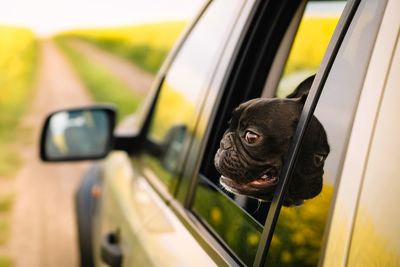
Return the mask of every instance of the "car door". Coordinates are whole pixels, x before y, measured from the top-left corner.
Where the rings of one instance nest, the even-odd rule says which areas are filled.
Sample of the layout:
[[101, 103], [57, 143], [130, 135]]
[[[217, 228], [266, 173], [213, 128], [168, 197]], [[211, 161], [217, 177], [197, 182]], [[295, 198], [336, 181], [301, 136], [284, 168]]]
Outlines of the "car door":
[[157, 99], [150, 114], [148, 127], [141, 154], [129, 157], [123, 152], [114, 152], [103, 164], [103, 188], [101, 202], [101, 218], [98, 227], [96, 255], [97, 264], [101, 265], [101, 258], [108, 264], [123, 262], [121, 266], [188, 266], [194, 263], [199, 266], [213, 266], [215, 260], [208, 255], [169, 207], [176, 191], [189, 149], [198, 127], [198, 118], [208, 94], [209, 86], [232, 31], [240, 14], [251, 7], [252, 1], [240, 1], [216, 0], [207, 4], [200, 17], [170, 64], [160, 86]]

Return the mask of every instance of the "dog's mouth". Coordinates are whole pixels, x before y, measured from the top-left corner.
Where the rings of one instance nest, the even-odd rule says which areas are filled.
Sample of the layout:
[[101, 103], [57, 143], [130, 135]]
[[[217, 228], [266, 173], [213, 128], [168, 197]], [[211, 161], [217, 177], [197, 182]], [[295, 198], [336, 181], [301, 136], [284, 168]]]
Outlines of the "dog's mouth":
[[261, 177], [254, 180], [248, 183], [250, 185], [256, 187], [268, 187], [276, 185], [278, 181], [278, 177], [276, 176], [272, 176], [265, 174], [261, 176]]
[[232, 193], [246, 195], [254, 197], [260, 199], [268, 199], [273, 191], [279, 180], [277, 172], [269, 170], [267, 172], [263, 173], [260, 177], [243, 182], [244, 181], [239, 181], [235, 179], [228, 177], [222, 175], [220, 178], [220, 182], [223, 187]]

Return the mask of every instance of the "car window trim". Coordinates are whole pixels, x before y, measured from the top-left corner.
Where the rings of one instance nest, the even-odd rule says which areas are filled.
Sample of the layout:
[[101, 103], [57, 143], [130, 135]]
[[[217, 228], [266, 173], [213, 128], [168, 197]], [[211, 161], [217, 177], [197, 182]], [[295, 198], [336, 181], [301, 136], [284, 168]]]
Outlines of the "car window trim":
[[[171, 59], [167, 59], [163, 66], [166, 65], [166, 69], [161, 76], [161, 82], [158, 84], [156, 93], [152, 103], [151, 109], [146, 119], [146, 129], [141, 132], [142, 136], [142, 144], [146, 145], [148, 141], [146, 136], [149, 132], [157, 101], [165, 79], [170, 69], [186, 42], [186, 41], [205, 13], [213, 2], [213, 0], [209, 0], [203, 7], [194, 21], [190, 26], [188, 31], [184, 33], [184, 37], [177, 46], [173, 49]], [[151, 169], [147, 169], [147, 164], [142, 167], [142, 173], [146, 168], [146, 172], [149, 176], [144, 175], [147, 179], [149, 183], [153, 188], [168, 204], [172, 199], [176, 199], [180, 189], [182, 178], [188, 171], [186, 167], [183, 169], [183, 173], [179, 175], [177, 183], [174, 187], [166, 186], [157, 180], [156, 175], [152, 173]], [[240, 4], [235, 12], [234, 19], [232, 20], [232, 24], [226, 34], [226, 38], [221, 48], [222, 52], [228, 44], [232, 36], [233, 31], [237, 24], [239, 18], [243, 12], [244, 7], [248, 1]], [[213, 71], [210, 71], [207, 76], [209, 76], [205, 84], [207, 88], [212, 84], [215, 78], [215, 70], [219, 68], [224, 53], [220, 52], [217, 56], [217, 60], [214, 60], [213, 65]], [[195, 133], [198, 126], [199, 119], [202, 114], [207, 101], [206, 100], [210, 90], [207, 89], [196, 112], [196, 117], [194, 129]], [[183, 165], [185, 166], [188, 159], [189, 155], [193, 149], [193, 140], [191, 140], [188, 146], [188, 149], [183, 160]], [[197, 178], [192, 175], [190, 178], [190, 183]], [[192, 173], [198, 173], [195, 168], [192, 168]], [[142, 148], [139, 152], [139, 158], [142, 154]], [[185, 202], [181, 204], [185, 207]], [[188, 191], [186, 195], [190, 194]]]
[[[135, 150], [136, 154], [130, 153], [131, 155], [140, 157], [147, 142], [146, 137], [149, 132], [157, 101], [163, 84], [170, 68], [174, 62], [182, 47], [201, 18], [213, 0], [208, 0], [203, 4], [194, 18], [184, 30], [174, 46], [168, 54], [156, 76], [151, 92], [152, 96], [149, 99], [146, 109], [148, 110], [142, 126], [137, 137], [133, 137], [131, 136], [125, 137], [125, 143], [135, 140], [135, 144], [140, 145], [140, 148]], [[173, 198], [175, 192], [171, 192], [167, 189], [155, 179], [145, 174], [144, 176], [151, 186], [167, 204]], [[144, 169], [145, 168], [140, 168], [140, 172], [144, 174]], [[147, 170], [147, 174], [151, 173], [151, 170]]]
[[287, 154], [287, 158], [283, 167], [280, 181], [276, 188], [267, 217], [257, 252], [255, 261], [253, 266], [264, 266], [267, 254], [270, 246], [285, 194], [288, 185], [290, 181], [291, 175], [300, 147], [304, 134], [314, 112], [316, 106], [333, 63], [345, 36], [348, 28], [353, 18], [359, 4], [361, 0], [349, 0], [344, 9], [327, 49], [311, 88], [307, 99], [304, 105], [297, 127]]
[[207, 8], [211, 4], [212, 0], [207, 0], [200, 8], [198, 12], [194, 17], [188, 24], [168, 54], [160, 68], [155, 78], [148, 97], [144, 109], [147, 111], [142, 111], [146, 114], [142, 124], [138, 132], [137, 136], [124, 136], [123, 145], [127, 145], [131, 142], [141, 147], [137, 148], [131, 149], [132, 153], [129, 153], [129, 155], [133, 155], [141, 153], [145, 143], [146, 137], [150, 127], [156, 104], [159, 95], [166, 76], [170, 68], [179, 52], [187, 39]]

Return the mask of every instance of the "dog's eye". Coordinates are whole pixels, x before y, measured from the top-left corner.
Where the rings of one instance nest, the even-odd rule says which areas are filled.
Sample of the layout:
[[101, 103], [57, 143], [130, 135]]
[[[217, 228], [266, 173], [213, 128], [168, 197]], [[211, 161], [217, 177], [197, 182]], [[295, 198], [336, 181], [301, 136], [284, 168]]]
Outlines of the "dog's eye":
[[252, 144], [256, 142], [259, 138], [259, 137], [260, 136], [255, 133], [251, 131], [246, 131], [246, 132], [244, 137], [247, 143]]
[[325, 157], [324, 155], [318, 154], [314, 154], [314, 164], [318, 167], [319, 167], [324, 163]]

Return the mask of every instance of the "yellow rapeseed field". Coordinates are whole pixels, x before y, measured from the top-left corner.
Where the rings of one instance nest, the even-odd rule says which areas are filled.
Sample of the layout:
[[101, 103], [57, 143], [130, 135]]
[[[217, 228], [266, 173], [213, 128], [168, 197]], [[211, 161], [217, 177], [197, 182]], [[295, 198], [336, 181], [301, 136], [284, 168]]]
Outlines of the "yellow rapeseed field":
[[15, 135], [15, 130], [19, 119], [23, 113], [32, 94], [32, 84], [35, 72], [37, 59], [37, 41], [31, 30], [7, 26], [0, 26], [0, 145], [2, 152], [0, 155], [0, 176], [9, 174], [14, 168], [15, 159], [11, 154], [6, 152], [7, 147]]
[[85, 29], [69, 31], [64, 33], [66, 35], [73, 35], [93, 39], [123, 43], [133, 46], [139, 46], [143, 45], [165, 49], [169, 49], [175, 42], [178, 36], [182, 31], [186, 24], [185, 22], [169, 22], [165, 23], [156, 23], [122, 27], [111, 28], [91, 29]]

